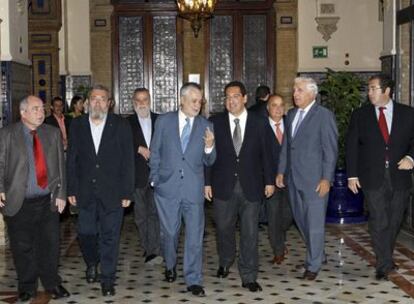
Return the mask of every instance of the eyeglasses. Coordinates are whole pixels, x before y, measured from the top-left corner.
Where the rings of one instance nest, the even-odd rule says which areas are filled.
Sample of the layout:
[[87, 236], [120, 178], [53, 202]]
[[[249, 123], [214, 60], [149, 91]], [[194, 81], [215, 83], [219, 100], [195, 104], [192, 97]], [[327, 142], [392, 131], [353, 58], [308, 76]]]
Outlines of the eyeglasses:
[[242, 94], [238, 94], [240, 93], [236, 94], [235, 94], [231, 96], [226, 96], [224, 97], [224, 101], [236, 100], [241, 97], [242, 97]]
[[379, 89], [383, 89], [381, 87], [375, 86], [370, 86], [369, 88], [368, 86], [368, 91], [374, 91]]

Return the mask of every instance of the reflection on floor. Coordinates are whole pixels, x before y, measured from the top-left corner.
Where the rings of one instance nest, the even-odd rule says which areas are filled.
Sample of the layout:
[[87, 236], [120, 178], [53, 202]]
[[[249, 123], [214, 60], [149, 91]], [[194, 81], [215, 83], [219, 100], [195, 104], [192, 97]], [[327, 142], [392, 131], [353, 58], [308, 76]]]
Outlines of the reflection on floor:
[[[289, 255], [281, 266], [271, 264], [272, 254], [267, 238], [266, 228], [260, 232], [260, 270], [258, 282], [263, 286], [263, 292], [251, 293], [242, 288], [236, 265], [232, 267], [229, 277], [225, 279], [216, 278], [217, 261], [214, 228], [211, 219], [206, 220], [207, 226], [205, 235], [204, 280], [207, 296], [203, 298], [195, 298], [188, 293], [183, 282], [181, 258], [182, 247], [179, 252], [178, 279], [173, 283], [163, 282], [163, 266], [144, 266], [143, 258], [132, 216], [130, 213], [125, 218], [121, 244], [116, 297], [102, 298], [99, 284], [87, 284], [84, 278], [84, 264], [76, 241], [75, 220], [67, 220], [62, 225], [62, 245], [61, 274], [64, 280], [64, 285], [72, 294], [70, 298], [54, 302], [67, 303], [212, 303], [298, 303], [302, 304], [331, 303], [339, 304], [360, 303], [414, 303], [414, 252], [400, 244], [396, 250], [395, 259], [400, 269], [389, 281], [374, 281], [374, 259], [365, 225], [339, 226], [328, 225], [327, 229], [326, 242], [326, 251], [328, 255], [328, 264], [324, 265], [316, 281], [310, 282], [301, 280], [304, 251], [303, 243], [297, 231], [293, 226], [289, 231], [288, 237]], [[0, 250], [0, 303], [16, 303], [16, 277], [9, 249]], [[38, 296], [32, 303], [48, 303], [50, 299], [46, 293], [39, 292]]]

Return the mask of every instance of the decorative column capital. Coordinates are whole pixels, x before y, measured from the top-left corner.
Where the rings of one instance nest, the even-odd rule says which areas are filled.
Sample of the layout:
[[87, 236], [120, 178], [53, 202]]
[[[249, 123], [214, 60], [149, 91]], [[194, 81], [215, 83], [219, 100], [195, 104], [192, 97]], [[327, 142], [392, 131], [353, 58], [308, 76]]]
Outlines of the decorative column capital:
[[324, 40], [327, 41], [331, 38], [331, 36], [337, 29], [337, 24], [340, 18], [341, 17], [315, 17], [315, 21], [318, 23], [317, 29], [322, 35]]

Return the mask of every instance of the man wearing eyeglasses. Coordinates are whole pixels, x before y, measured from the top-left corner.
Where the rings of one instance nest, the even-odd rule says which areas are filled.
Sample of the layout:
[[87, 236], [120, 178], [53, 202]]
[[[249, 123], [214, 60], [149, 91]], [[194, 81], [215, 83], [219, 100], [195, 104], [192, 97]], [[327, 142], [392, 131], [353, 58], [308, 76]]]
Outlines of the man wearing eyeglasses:
[[246, 111], [247, 94], [244, 84], [234, 80], [225, 86], [225, 106], [227, 111], [211, 118], [216, 132], [216, 139], [217, 159], [213, 166], [207, 169], [205, 193], [206, 199], [210, 201], [214, 198], [214, 219], [216, 224], [217, 240], [217, 247], [219, 258], [219, 266], [217, 272], [217, 277], [226, 278], [236, 257], [236, 223], [238, 218], [240, 227], [239, 258], [239, 271], [242, 282], [242, 286], [252, 292], [262, 291], [261, 287], [257, 281], [258, 271], [258, 221], [261, 199], [270, 197], [274, 191], [274, 175], [272, 169], [270, 147], [266, 144], [267, 122], [259, 115]]
[[355, 193], [359, 193], [359, 188], [363, 190], [369, 213], [369, 232], [371, 236], [373, 249], [376, 256], [376, 280], [387, 279], [389, 274], [398, 269], [393, 260], [393, 253], [397, 237], [409, 199], [409, 191], [411, 187], [411, 174], [414, 164], [414, 109], [405, 105], [394, 102], [391, 98], [394, 84], [388, 76], [380, 74], [370, 78], [368, 84], [368, 97], [371, 103], [361, 107], [353, 112], [349, 126], [347, 137], [346, 156], [349, 189]]
[[[115, 114], [109, 112], [110, 102], [108, 89], [101, 85], [95, 85], [89, 94], [88, 114], [73, 120], [70, 131], [69, 146], [67, 157], [68, 191], [68, 200], [71, 205], [75, 205], [79, 208], [78, 223], [78, 237], [82, 253], [87, 267], [86, 272], [86, 282], [91, 283], [100, 282], [103, 296], [111, 296], [115, 295], [116, 268], [118, 259], [120, 234], [123, 217], [123, 209], [129, 206], [134, 192], [134, 164], [133, 141], [130, 125], [126, 120]], [[100, 276], [97, 270], [100, 263]]]

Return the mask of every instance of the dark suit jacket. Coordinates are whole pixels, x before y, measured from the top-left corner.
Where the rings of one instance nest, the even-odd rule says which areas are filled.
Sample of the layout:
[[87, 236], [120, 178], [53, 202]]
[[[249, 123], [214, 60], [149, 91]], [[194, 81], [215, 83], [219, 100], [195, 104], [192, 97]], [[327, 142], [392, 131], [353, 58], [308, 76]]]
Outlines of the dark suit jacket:
[[261, 116], [266, 117], [267, 119], [268, 115], [267, 106], [267, 101], [259, 100], [254, 104], [249, 109], [250, 112], [254, 112]]
[[[6, 193], [6, 205], [0, 211], [7, 216], [14, 216], [20, 209], [24, 200], [29, 169], [28, 162], [27, 150], [24, 137], [23, 123], [19, 122], [0, 129], [0, 192]], [[66, 200], [66, 180], [63, 148], [60, 131], [48, 125], [42, 124], [37, 130], [46, 159], [48, 179], [48, 187], [52, 194], [51, 207], [53, 211], [57, 210], [54, 197]]]
[[[147, 161], [137, 152], [139, 146], [143, 146], [148, 148], [145, 139], [137, 114], [133, 114], [127, 118], [130, 124], [132, 132], [133, 140], [133, 149], [135, 157], [135, 188], [144, 188], [148, 184], [148, 180], [150, 169]], [[154, 134], [154, 125], [158, 115], [152, 112], [151, 113], [152, 132], [151, 136], [155, 135]]]
[[[53, 114], [52, 114], [47, 117], [46, 117], [44, 122], [47, 124], [48, 124], [57, 128], [59, 128], [59, 126], [58, 122]], [[65, 117], [64, 121], [67, 135], [69, 139], [70, 124], [72, 118], [66, 115], [63, 117]]]
[[[269, 146], [271, 150], [271, 161], [273, 173], [276, 177], [277, 173], [277, 170], [279, 162], [279, 158], [281, 150], [281, 145], [278, 141], [274, 131], [273, 130], [267, 119], [267, 143]], [[283, 118], [283, 120], [286, 126], [285, 118]]]
[[84, 115], [73, 120], [71, 126], [71, 134], [67, 156], [68, 192], [68, 196], [76, 196], [79, 208], [88, 208], [94, 189], [107, 210], [120, 208], [122, 199], [131, 199], [134, 189], [134, 168], [133, 141], [130, 126], [126, 120], [116, 114], [108, 113], [99, 147], [98, 154], [96, 154], [92, 137], [89, 120], [89, 115]]
[[[375, 190], [381, 187], [384, 175], [385, 152], [387, 147], [380, 131], [374, 105], [369, 104], [358, 109], [353, 112], [349, 126], [347, 136], [346, 154], [347, 170], [348, 177], [359, 177], [363, 189]], [[404, 156], [409, 155], [414, 159], [414, 109], [405, 105], [394, 103], [393, 117], [388, 146], [389, 166], [393, 188], [397, 190], [407, 189], [411, 187], [411, 170], [398, 170], [398, 163]]]
[[213, 190], [214, 197], [223, 200], [230, 200], [237, 178], [239, 178], [240, 183], [246, 198], [250, 201], [259, 201], [264, 197], [264, 185], [274, 185], [274, 175], [272, 171], [271, 154], [269, 147], [266, 142], [267, 127], [264, 119], [256, 114], [251, 112], [248, 113], [244, 138], [239, 156], [236, 155], [233, 144], [228, 113], [224, 112], [216, 115], [210, 119], [213, 123], [215, 132], [215, 144], [217, 152], [217, 157], [216, 161], [212, 167], [206, 169], [206, 185], [211, 185]]

